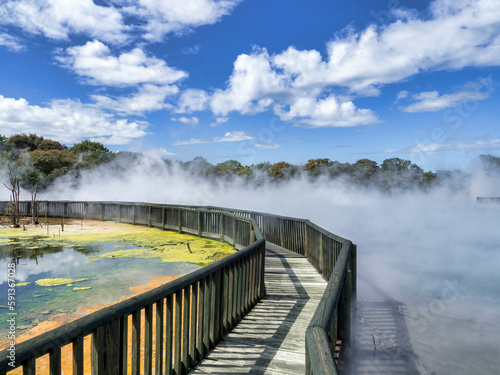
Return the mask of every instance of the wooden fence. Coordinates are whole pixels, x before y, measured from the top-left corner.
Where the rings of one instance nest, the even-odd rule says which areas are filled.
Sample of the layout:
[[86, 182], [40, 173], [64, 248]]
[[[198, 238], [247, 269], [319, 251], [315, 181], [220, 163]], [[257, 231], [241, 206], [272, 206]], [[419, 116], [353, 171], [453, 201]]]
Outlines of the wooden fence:
[[[40, 216], [80, 219], [111, 220], [134, 224], [139, 224], [220, 239], [242, 249], [236, 253], [155, 289], [108, 307], [19, 344], [15, 348], [16, 367], [22, 366], [24, 374], [36, 374], [36, 359], [49, 354], [50, 374], [61, 374], [61, 348], [71, 344], [73, 355], [73, 374], [126, 374], [130, 365], [132, 374], [185, 374], [210, 351], [227, 332], [231, 330], [264, 295], [264, 267], [265, 241], [254, 221], [225, 212], [217, 212], [177, 206], [94, 202], [40, 202], [39, 211]], [[84, 337], [91, 335], [91, 369], [84, 368]], [[11, 370], [8, 349], [0, 352], [0, 375]], [[29, 215], [31, 202], [21, 202], [21, 213]], [[1, 213], [7, 204], [3, 202], [0, 206]], [[127, 346], [130, 336], [132, 344]]]
[[[191, 302], [191, 318], [175, 317], [176, 327], [167, 324], [166, 344], [159, 347], [164, 351], [173, 338], [172, 349], [167, 349], [165, 364], [168, 374], [183, 374], [211, 349], [225, 333], [231, 329], [265, 293], [263, 276], [265, 240], [305, 256], [328, 283], [324, 294], [306, 332], [306, 374], [338, 374], [334, 348], [341, 342], [342, 353], [348, 355], [351, 344], [351, 324], [356, 298], [356, 246], [348, 240], [325, 230], [307, 220], [281, 216], [266, 213], [209, 206], [205, 207], [160, 205], [142, 203], [98, 202], [40, 202], [38, 211], [40, 216], [109, 220], [145, 225], [219, 239], [232, 244], [241, 251], [162, 287], [161, 299], [166, 301], [167, 318], [172, 315], [171, 305], [178, 300], [180, 304], [175, 314], [181, 314], [189, 304], [189, 295], [198, 296], [198, 303]], [[133, 306], [135, 310], [127, 309], [120, 319], [142, 309], [146, 310], [146, 320], [149, 313], [145, 307], [158, 303], [154, 296], [147, 299], [141, 307]], [[195, 321], [197, 305], [199, 315], [207, 314], [207, 306], [217, 321], [206, 320]], [[198, 330], [196, 344], [189, 337], [184, 339], [179, 332], [186, 332]], [[31, 202], [21, 202], [21, 212], [29, 215]], [[204, 324], [210, 324], [209, 336], [206, 340], [199, 337], [207, 335]], [[155, 364], [155, 373], [162, 373], [160, 364]], [[201, 304], [208, 294], [211, 298], [209, 304]], [[0, 375], [4, 365], [4, 358], [0, 358]], [[8, 202], [0, 202], [0, 213]], [[221, 295], [228, 296], [229, 302], [219, 299]], [[115, 373], [122, 373], [123, 366], [118, 366]], [[125, 325], [120, 320], [119, 329], [123, 330]], [[213, 286], [207, 293], [207, 284]], [[120, 353], [125, 349], [119, 348], [115, 353]], [[185, 349], [194, 345], [196, 349]], [[168, 328], [175, 330], [169, 333]], [[121, 354], [122, 360], [127, 357]]]

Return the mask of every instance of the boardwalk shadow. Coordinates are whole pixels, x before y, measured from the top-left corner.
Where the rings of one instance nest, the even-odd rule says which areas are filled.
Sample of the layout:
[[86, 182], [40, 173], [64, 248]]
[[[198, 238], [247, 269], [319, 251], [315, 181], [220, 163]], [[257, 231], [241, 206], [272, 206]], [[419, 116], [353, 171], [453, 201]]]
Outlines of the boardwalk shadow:
[[360, 374], [390, 374], [399, 375], [432, 374], [426, 370], [414, 352], [403, 312], [405, 306], [400, 302], [393, 299], [368, 280], [358, 274], [358, 292], [354, 352], [348, 362], [342, 365], [343, 373]]
[[[309, 313], [315, 309], [318, 301], [312, 301], [310, 294], [320, 297], [326, 285], [318, 274], [314, 274], [311, 267], [303, 257], [284, 249], [269, 244], [266, 250], [266, 296], [229, 335], [225, 337], [213, 352], [191, 374], [199, 374], [301, 374], [305, 373], [305, 354], [304, 343], [305, 331], [310, 319]], [[318, 286], [311, 288], [306, 288], [303, 282]], [[311, 268], [303, 270], [301, 263]]]

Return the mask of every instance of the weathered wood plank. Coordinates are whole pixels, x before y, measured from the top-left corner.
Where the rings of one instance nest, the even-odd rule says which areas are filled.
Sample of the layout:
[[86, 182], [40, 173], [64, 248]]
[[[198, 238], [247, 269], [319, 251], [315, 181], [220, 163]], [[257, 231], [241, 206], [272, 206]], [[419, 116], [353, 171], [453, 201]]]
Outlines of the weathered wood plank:
[[[270, 244], [266, 251], [265, 284], [267, 294], [245, 317], [216, 347], [190, 374], [281, 374], [303, 374], [305, 370], [305, 331], [327, 284], [304, 257]], [[235, 278], [235, 290], [252, 281]], [[235, 296], [237, 300], [245, 297], [247, 296]]]

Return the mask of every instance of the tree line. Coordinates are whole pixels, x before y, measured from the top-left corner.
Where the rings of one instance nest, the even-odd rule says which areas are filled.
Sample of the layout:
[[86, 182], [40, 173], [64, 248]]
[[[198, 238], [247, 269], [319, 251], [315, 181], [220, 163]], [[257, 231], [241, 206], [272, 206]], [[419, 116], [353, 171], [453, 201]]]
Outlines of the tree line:
[[[216, 164], [212, 164], [202, 157], [197, 157], [187, 162], [165, 159], [161, 161], [167, 170], [181, 169], [191, 176], [216, 181], [226, 181], [239, 180], [257, 185], [268, 183], [278, 184], [305, 178], [313, 182], [320, 180], [327, 181], [340, 181], [362, 187], [377, 188], [389, 192], [397, 190], [420, 189], [428, 189], [450, 179], [461, 181], [466, 177], [462, 171], [424, 171], [421, 167], [410, 161], [399, 158], [388, 158], [380, 164], [369, 159], [361, 159], [353, 163], [344, 163], [326, 158], [310, 159], [303, 165], [296, 165], [283, 161], [275, 163], [266, 162], [249, 165], [244, 165], [235, 159]], [[85, 140], [70, 147], [35, 134], [19, 134], [9, 137], [0, 135], [0, 170], [10, 170], [19, 181], [21, 188], [31, 192], [47, 190], [58, 177], [69, 176], [74, 184], [78, 184], [83, 171], [104, 166], [117, 173], [127, 173], [129, 167], [144, 160], [145, 156], [140, 153], [122, 151], [113, 153], [101, 143]], [[492, 155], [481, 155], [482, 166], [488, 173], [500, 173], [500, 158]]]

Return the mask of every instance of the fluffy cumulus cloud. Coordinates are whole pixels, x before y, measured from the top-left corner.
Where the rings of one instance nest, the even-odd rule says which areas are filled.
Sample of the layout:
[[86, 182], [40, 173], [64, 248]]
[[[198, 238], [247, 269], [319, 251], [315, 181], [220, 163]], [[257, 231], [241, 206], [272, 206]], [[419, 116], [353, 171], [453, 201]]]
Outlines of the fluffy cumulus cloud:
[[350, 101], [342, 101], [334, 96], [330, 96], [324, 99], [318, 99], [311, 97], [305, 97], [295, 98], [287, 110], [281, 109], [277, 111], [282, 120], [302, 124], [311, 127], [347, 127], [375, 123], [379, 121], [374, 113], [368, 109], [359, 109]]
[[187, 77], [187, 73], [170, 67], [163, 60], [153, 57], [148, 57], [142, 49], [136, 48], [129, 52], [122, 53], [118, 56], [113, 56], [109, 47], [99, 41], [95, 40], [82, 46], [69, 47], [64, 54], [57, 56], [58, 61], [81, 76], [85, 78], [88, 83], [97, 85], [120, 86], [129, 86], [146, 83], [161, 84], [170, 84]]
[[175, 110], [176, 113], [190, 113], [196, 111], [202, 111], [206, 109], [208, 105], [209, 99], [209, 94], [203, 90], [195, 89], [188, 89], [183, 91], [178, 101], [177, 106]]
[[25, 99], [6, 98], [0, 94], [0, 127], [4, 135], [10, 135], [24, 133], [33, 133], [42, 134], [46, 137], [67, 144], [76, 143], [83, 139], [89, 139], [107, 144], [114, 144], [119, 145], [128, 143], [132, 140], [146, 135], [147, 123], [131, 122], [127, 120], [115, 118], [104, 112], [76, 101], [66, 100], [54, 101], [47, 106], [30, 105]]
[[166, 33], [181, 33], [203, 25], [216, 23], [224, 16], [230, 13], [241, 0], [185, 0], [181, 1], [143, 0], [116, 1], [106, 2], [106, 5], [98, 5], [92, 0], [67, 1], [63, 0], [5, 0], [0, 8], [0, 24], [17, 26], [27, 32], [58, 40], [68, 40], [72, 34], [83, 35], [113, 43], [124, 43], [139, 34], [147, 40], [160, 41]]
[[[349, 126], [362, 125], [377, 122], [377, 118], [372, 111], [364, 109], [358, 109], [350, 100], [337, 97], [333, 94], [324, 99], [318, 99], [324, 89], [319, 85], [302, 85], [297, 72], [302, 69], [308, 69], [321, 59], [318, 53], [309, 53], [304, 56], [296, 56], [289, 59], [295, 63], [295, 68], [290, 67], [285, 70], [285, 61], [282, 56], [270, 56], [266, 49], [255, 49], [253, 53], [249, 55], [244, 54], [239, 56], [234, 64], [234, 69], [226, 90], [217, 90], [211, 98], [211, 109], [217, 115], [225, 115], [232, 111], [238, 111], [244, 114], [258, 113], [271, 109], [283, 120], [312, 127], [341, 126]], [[311, 75], [321, 74], [321, 72], [311, 70]], [[290, 53], [291, 49], [284, 53]]]
[[234, 63], [234, 68], [226, 90], [216, 90], [212, 97], [210, 105], [213, 112], [218, 115], [226, 115], [231, 111], [238, 111], [244, 114], [249, 114], [261, 112], [267, 110], [273, 102], [273, 98], [277, 98], [284, 95], [287, 89], [286, 77], [280, 74], [274, 70], [271, 64], [270, 57], [266, 49], [256, 49], [251, 55], [243, 54], [239, 56]]
[[118, 9], [112, 7], [96, 5], [92, 0], [67, 1], [63, 0], [26, 0], [22, 1], [12, 0], [5, 0], [0, 8], [0, 23], [17, 26], [30, 33], [43, 35], [48, 38], [61, 40], [68, 39], [71, 34], [84, 34], [110, 42], [121, 43], [127, 39], [126, 33], [128, 28], [124, 23], [122, 15]]
[[135, 2], [125, 9], [126, 12], [134, 16], [147, 20], [144, 27], [145, 33], [145, 38], [152, 40], [160, 40], [165, 34], [173, 32], [177, 33], [181, 33], [202, 25], [213, 24], [219, 21], [223, 16], [228, 15], [241, 0], [185, 0], [181, 1], [147, 0], [140, 0]]
[[179, 146], [199, 144], [217, 143], [224, 142], [238, 142], [242, 141], [251, 140], [255, 138], [251, 136], [242, 131], [233, 131], [231, 132], [227, 132], [222, 136], [216, 137], [212, 139], [208, 140], [197, 139], [193, 138], [187, 141], [178, 141], [173, 144], [175, 146]]
[[[254, 113], [273, 109], [282, 119], [313, 127], [362, 125], [379, 121], [371, 110], [357, 108], [352, 100], [361, 96], [377, 96], [384, 85], [400, 82], [423, 71], [453, 70], [468, 67], [500, 66], [500, 2], [489, 0], [461, 1], [437, 0], [432, 3], [425, 17], [415, 12], [403, 11], [393, 12], [399, 19], [389, 24], [381, 26], [371, 25], [359, 33], [349, 28], [327, 43], [325, 57], [315, 50], [299, 50], [292, 46], [280, 53], [269, 55], [265, 49], [256, 49], [250, 54], [241, 54], [236, 60], [226, 88], [215, 92], [211, 100], [211, 109], [217, 115], [225, 115], [233, 110], [242, 113]], [[404, 109], [409, 111], [438, 110], [464, 102], [471, 95], [466, 91], [441, 96], [434, 92], [423, 93], [412, 98], [418, 102]], [[397, 100], [405, 99], [406, 93], [401, 92]]]

